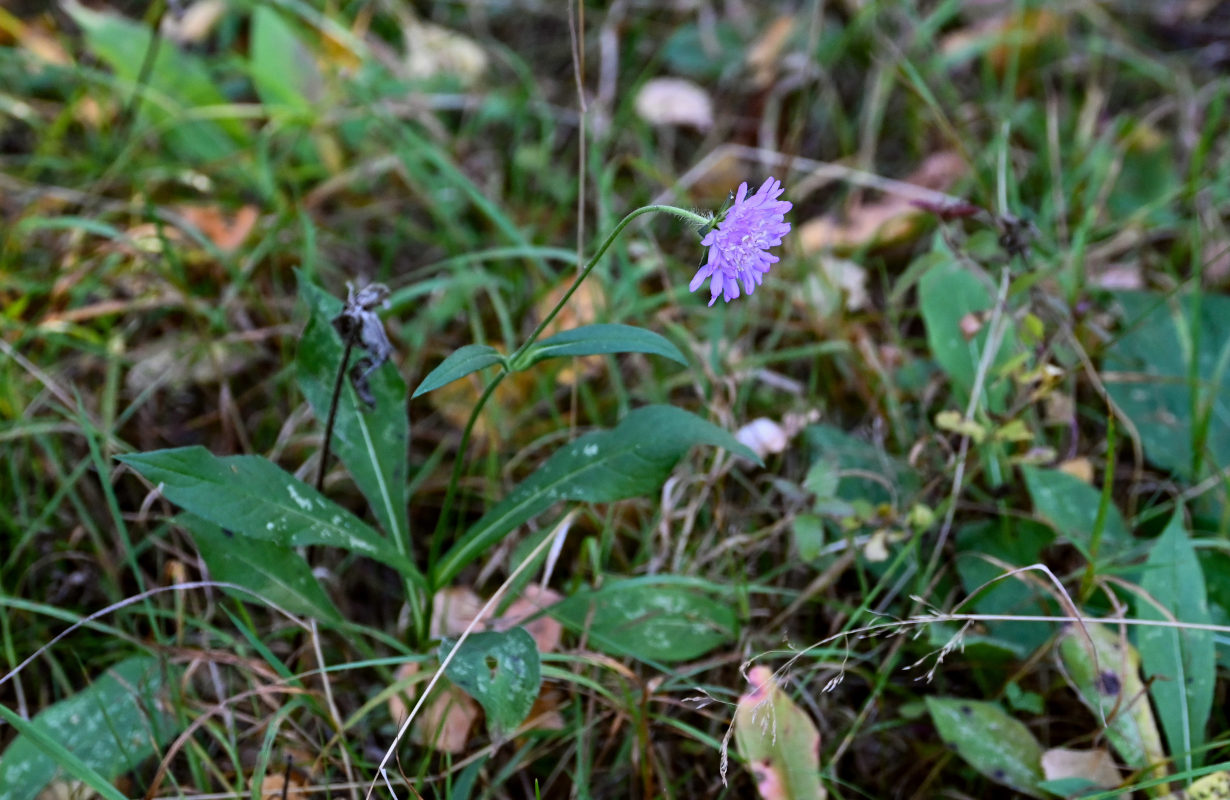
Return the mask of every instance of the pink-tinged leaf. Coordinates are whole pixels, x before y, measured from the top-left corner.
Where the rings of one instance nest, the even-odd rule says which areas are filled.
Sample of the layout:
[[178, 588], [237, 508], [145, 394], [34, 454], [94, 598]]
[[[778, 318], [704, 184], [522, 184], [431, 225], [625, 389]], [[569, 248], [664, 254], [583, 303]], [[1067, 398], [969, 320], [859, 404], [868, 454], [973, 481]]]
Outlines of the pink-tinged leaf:
[[758, 792], [762, 800], [822, 800], [827, 796], [820, 780], [820, 735], [811, 718], [778, 686], [771, 670], [765, 667], [753, 667], [747, 676], [752, 688], [740, 698], [735, 715], [735, 737], [737, 749], [755, 778]]

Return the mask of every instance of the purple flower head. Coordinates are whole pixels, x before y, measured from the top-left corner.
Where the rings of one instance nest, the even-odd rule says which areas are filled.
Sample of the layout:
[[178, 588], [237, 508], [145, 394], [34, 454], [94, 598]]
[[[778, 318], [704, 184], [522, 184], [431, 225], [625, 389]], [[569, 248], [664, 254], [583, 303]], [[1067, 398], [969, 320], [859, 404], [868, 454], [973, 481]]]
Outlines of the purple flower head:
[[784, 221], [784, 215], [793, 207], [790, 202], [777, 199], [784, 191], [779, 181], [770, 176], [753, 195], [747, 197], [748, 183], [742, 183], [731, 207], [702, 240], [701, 244], [710, 248], [707, 262], [696, 274], [690, 284], [690, 291], [696, 291], [706, 279], [710, 279], [711, 307], [720, 294], [726, 302], [740, 296], [740, 282], [746, 294], [751, 295], [778, 258], [767, 252], [768, 248], [780, 245], [783, 236], [791, 230], [791, 224]]

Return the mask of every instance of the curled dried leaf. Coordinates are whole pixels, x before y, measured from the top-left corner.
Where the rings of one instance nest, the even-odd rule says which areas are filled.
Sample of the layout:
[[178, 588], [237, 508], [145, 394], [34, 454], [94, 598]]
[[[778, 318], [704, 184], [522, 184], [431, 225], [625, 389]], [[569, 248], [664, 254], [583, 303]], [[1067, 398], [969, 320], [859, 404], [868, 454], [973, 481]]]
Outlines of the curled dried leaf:
[[348, 296], [346, 304], [341, 313], [332, 320], [332, 324], [347, 345], [357, 345], [367, 352], [352, 368], [349, 374], [356, 393], [370, 407], [375, 407], [375, 400], [368, 383], [368, 377], [391, 357], [393, 349], [375, 309], [387, 305], [390, 292], [387, 286], [376, 283], [366, 285], [356, 291], [353, 285], [348, 283]]

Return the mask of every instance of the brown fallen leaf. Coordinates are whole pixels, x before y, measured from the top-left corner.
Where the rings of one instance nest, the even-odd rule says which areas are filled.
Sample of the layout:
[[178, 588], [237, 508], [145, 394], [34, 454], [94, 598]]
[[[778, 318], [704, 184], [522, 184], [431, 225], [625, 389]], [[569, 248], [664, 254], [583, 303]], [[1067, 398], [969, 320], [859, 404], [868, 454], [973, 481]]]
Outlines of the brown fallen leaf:
[[[562, 626], [558, 621], [548, 615], [534, 616], [563, 599], [559, 592], [530, 583], [518, 598], [514, 599], [500, 616], [483, 620], [475, 630], [490, 630], [505, 631], [519, 625], [524, 627], [534, 639], [541, 654], [556, 651], [562, 637]], [[431, 637], [438, 638], [460, 636], [481, 611], [484, 601], [469, 587], [451, 587], [438, 591], [433, 601], [433, 613], [430, 625]]]
[[1059, 470], [1077, 478], [1087, 484], [1093, 484], [1094, 472], [1092, 464], [1088, 458], [1084, 457], [1079, 457], [1062, 462], [1058, 466]]
[[304, 797], [308, 795], [310, 785], [308, 781], [292, 769], [288, 779], [284, 773], [266, 774], [261, 783], [259, 796], [263, 798], [276, 797]]
[[[841, 215], [827, 214], [799, 225], [798, 240], [800, 249], [807, 255], [830, 251], [844, 255], [865, 248], [886, 248], [906, 243], [921, 233], [934, 215], [930, 210], [920, 207], [914, 199], [895, 194], [886, 194], [880, 199], [868, 202], [857, 201]], [[940, 192], [946, 191], [968, 173], [968, 166], [957, 153], [942, 151], [929, 156], [903, 182]]]
[[769, 87], [776, 78], [781, 64], [783, 52], [795, 27], [795, 18], [790, 15], [783, 15], [774, 20], [748, 49], [745, 61], [752, 72], [753, 84], [762, 89]]
[[182, 206], [176, 210], [186, 220], [198, 229], [223, 252], [233, 252], [242, 245], [254, 228], [259, 218], [259, 211], [254, 205], [243, 205], [231, 215], [215, 205], [206, 206]]
[[[591, 279], [582, 283], [545, 330], [540, 340], [564, 331], [598, 322], [601, 318], [606, 301], [601, 282]], [[582, 377], [592, 376], [601, 370], [604, 360], [602, 356], [585, 356], [558, 362], [561, 366], [555, 377], [556, 383], [561, 386], [570, 386]], [[537, 319], [545, 318], [565, 294], [572, 284], [574, 276], [567, 274], [563, 280], [544, 295], [535, 305], [535, 314]]]
[[1050, 781], [1068, 778], [1083, 778], [1089, 780], [1102, 789], [1110, 789], [1121, 785], [1123, 778], [1111, 755], [1104, 749], [1081, 750], [1061, 748], [1054, 748], [1046, 751], [1042, 756], [1041, 763], [1046, 780]]
[[[409, 731], [411, 741], [422, 746], [427, 746], [439, 751], [455, 754], [466, 752], [470, 733], [481, 713], [479, 706], [469, 695], [442, 676], [416, 717]], [[417, 693], [412, 697], [397, 692], [388, 700], [389, 716], [398, 724], [405, 720], [417, 699]], [[417, 675], [420, 668], [419, 662], [407, 662], [398, 669], [396, 677], [399, 682]], [[427, 685], [425, 680], [419, 686], [419, 691]]]

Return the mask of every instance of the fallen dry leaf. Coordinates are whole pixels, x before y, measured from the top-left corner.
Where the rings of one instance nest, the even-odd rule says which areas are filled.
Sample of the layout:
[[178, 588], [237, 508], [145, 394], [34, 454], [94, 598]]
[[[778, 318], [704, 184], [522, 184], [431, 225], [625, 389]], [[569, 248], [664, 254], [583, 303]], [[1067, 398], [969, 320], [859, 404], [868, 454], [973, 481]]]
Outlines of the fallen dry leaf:
[[228, 6], [227, 0], [197, 0], [179, 13], [169, 13], [164, 15], [161, 26], [161, 33], [171, 41], [181, 44], [194, 44], [202, 41], [212, 32], [227, 10]]
[[[496, 389], [485, 410], [476, 420], [472, 433], [475, 440], [493, 440], [498, 444], [510, 431], [506, 409], [526, 408], [528, 399], [534, 391], [536, 378], [531, 371], [521, 371], [508, 374]], [[456, 429], [464, 428], [475, 405], [494, 371], [494, 367], [452, 382], [427, 394], [430, 404]], [[497, 350], [506, 351], [499, 342], [491, 342]]]
[[[562, 636], [562, 626], [556, 619], [545, 615], [530, 618], [563, 599], [561, 595], [553, 590], [533, 583], [526, 586], [521, 595], [509, 604], [501, 616], [482, 621], [476, 630], [490, 630], [505, 631], [517, 626], [523, 626], [535, 641], [540, 653], [548, 653], [557, 650]], [[451, 587], [438, 591], [433, 601], [433, 614], [430, 623], [430, 634], [435, 638], [460, 636], [478, 615], [485, 602], [472, 590], [466, 587]]]
[[486, 52], [476, 41], [460, 33], [440, 26], [409, 18], [403, 26], [403, 36], [405, 56], [404, 65], [406, 77], [413, 79], [426, 79], [443, 74], [456, 79], [467, 88], [475, 86], [488, 70], [488, 58]]
[[275, 797], [279, 798], [284, 796], [288, 797], [307, 796], [310, 786], [309, 782], [296, 772], [292, 770], [288, 779], [284, 773], [268, 774], [264, 777], [261, 783], [259, 796], [264, 798]]
[[792, 15], [780, 16], [770, 24], [756, 41], [749, 47], [745, 61], [752, 72], [753, 83], [759, 88], [764, 89], [771, 85], [777, 76], [784, 49], [795, 26], [795, 19]]
[[45, 30], [40, 21], [35, 21], [28, 24], [4, 9], [0, 7], [0, 45], [6, 45], [13, 42], [40, 61], [58, 66], [71, 66], [72, 59], [68, 52], [52, 34]]
[[[933, 212], [920, 206], [912, 199], [896, 194], [888, 194], [877, 201], [857, 202], [842, 215], [827, 214], [803, 223], [799, 226], [798, 241], [803, 253], [809, 255], [829, 251], [843, 254], [866, 248], [884, 248], [906, 243], [922, 232]], [[965, 161], [956, 153], [942, 151], [929, 156], [903, 181], [934, 191], [946, 191], [969, 172]]]
[[739, 428], [735, 434], [736, 440], [745, 445], [763, 459], [766, 455], [784, 452], [788, 443], [788, 436], [781, 426], [767, 418], [757, 418]]
[[1081, 750], [1061, 748], [1052, 748], [1042, 755], [1041, 763], [1046, 780], [1050, 781], [1076, 777], [1087, 779], [1103, 789], [1109, 789], [1119, 786], [1123, 779], [1111, 755], [1105, 749]]
[[[583, 282], [544, 331], [542, 339], [564, 331], [598, 322], [606, 303], [601, 281], [588, 280]], [[604, 363], [604, 356], [595, 355], [581, 357], [559, 362], [560, 366], [555, 376], [556, 383], [561, 386], [571, 386], [580, 378], [591, 376], [600, 371]], [[569, 275], [544, 295], [535, 305], [535, 314], [537, 319], [545, 318], [566, 293], [573, 283], [573, 277]]]
[[635, 99], [636, 113], [645, 121], [656, 126], [685, 126], [704, 131], [712, 127], [714, 119], [712, 99], [703, 88], [689, 80], [678, 78], [653, 78], [642, 86]]
[[1088, 458], [1084, 457], [1078, 457], [1078, 458], [1067, 460], [1058, 465], [1059, 470], [1072, 476], [1077, 478], [1087, 484], [1093, 484], [1094, 472], [1092, 464]]
[[223, 252], [233, 252], [242, 245], [254, 228], [259, 218], [259, 211], [254, 205], [243, 205], [232, 216], [215, 205], [207, 206], [182, 206], [176, 210], [187, 221], [198, 229]]
[[[423, 746], [428, 746], [439, 751], [455, 754], [466, 751], [470, 733], [481, 714], [480, 706], [462, 690], [449, 682], [447, 678], [441, 677], [428, 700], [419, 711], [409, 731], [410, 741]], [[412, 699], [398, 692], [392, 696], [388, 702], [390, 716], [399, 726], [413, 707]], [[398, 669], [395, 677], [400, 681], [413, 677], [419, 672], [419, 662], [407, 662]], [[420, 688], [427, 686], [425, 681]]]

